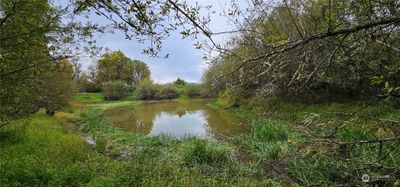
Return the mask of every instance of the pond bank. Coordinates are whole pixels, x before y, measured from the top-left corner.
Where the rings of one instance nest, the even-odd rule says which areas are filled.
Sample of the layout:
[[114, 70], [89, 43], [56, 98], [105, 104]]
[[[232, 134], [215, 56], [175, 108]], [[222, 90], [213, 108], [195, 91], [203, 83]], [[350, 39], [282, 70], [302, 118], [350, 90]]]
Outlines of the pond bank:
[[[125, 131], [115, 127], [104, 119], [104, 111], [117, 107], [137, 107], [141, 105], [141, 101], [106, 102], [97, 96], [86, 95], [84, 99], [75, 99], [75, 107], [67, 112], [59, 112], [53, 117], [47, 117], [43, 110], [30, 118], [17, 121], [0, 132], [0, 183], [10, 186], [32, 186], [36, 185], [47, 186], [64, 186], [69, 185], [82, 186], [165, 186], [169, 185], [180, 186], [269, 186], [312, 185], [363, 184], [360, 179], [363, 174], [368, 174], [373, 180], [399, 169], [400, 161], [400, 153], [395, 144], [386, 144], [382, 148], [382, 153], [389, 153], [389, 157], [382, 159], [376, 146], [356, 145], [348, 149], [349, 153], [344, 152], [339, 145], [323, 141], [316, 141], [315, 137], [328, 132], [347, 114], [358, 109], [363, 103], [329, 103], [314, 105], [307, 105], [273, 100], [269, 101], [250, 103], [246, 106], [234, 109], [237, 114], [249, 120], [251, 131], [244, 135], [234, 137], [229, 141], [223, 142], [191, 137], [180, 139], [175, 139], [163, 136], [148, 136], [130, 131]], [[400, 122], [399, 110], [383, 105], [369, 106], [357, 116], [349, 118], [347, 123], [339, 131], [335, 140], [343, 142], [381, 138], [399, 133], [388, 128], [382, 128], [382, 121], [372, 121], [361, 116], [374, 116], [378, 119], [389, 119]], [[349, 162], [360, 168], [366, 162], [374, 162], [378, 159], [382, 168], [373, 170], [354, 169]], [[95, 143], [91, 145], [86, 143], [87, 136]]]
[[[130, 104], [141, 104], [135, 101], [109, 102], [101, 102], [86, 104], [79, 102], [75, 110], [70, 113], [63, 112], [57, 113], [55, 117], [49, 117], [40, 112], [27, 120], [18, 121], [11, 127], [2, 132], [0, 162], [1, 173], [0, 180], [2, 184], [30, 186], [34, 185], [53, 186], [57, 185], [121, 186], [165, 186], [172, 185], [176, 186], [247, 185], [257, 185], [261, 186], [273, 184], [279, 184], [279, 180], [266, 178], [261, 168], [254, 164], [243, 164], [235, 157], [236, 148], [229, 144], [208, 140], [193, 138], [176, 139], [160, 136], [149, 137], [132, 132], [124, 131], [114, 127], [102, 118], [102, 111], [117, 106], [126, 106]], [[90, 137], [95, 142], [95, 146], [86, 143], [84, 137]], [[125, 156], [121, 157], [122, 151]]]

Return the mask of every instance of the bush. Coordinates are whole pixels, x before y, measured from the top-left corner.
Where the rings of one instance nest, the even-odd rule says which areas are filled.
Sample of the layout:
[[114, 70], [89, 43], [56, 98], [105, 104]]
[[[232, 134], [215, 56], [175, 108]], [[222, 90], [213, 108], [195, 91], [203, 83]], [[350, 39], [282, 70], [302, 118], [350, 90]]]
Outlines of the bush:
[[179, 97], [179, 91], [174, 87], [167, 87], [160, 90], [160, 91], [156, 93], [155, 98], [158, 99], [162, 100], [163, 99], [175, 99]]
[[239, 104], [240, 100], [244, 94], [243, 93], [242, 89], [227, 89], [219, 94], [217, 104], [222, 108], [226, 108], [237, 107], [241, 104]]
[[77, 91], [76, 86], [73, 80], [72, 73], [72, 66], [69, 61], [61, 61], [54, 66], [50, 67], [50, 72], [42, 77], [38, 78], [38, 90], [36, 94], [39, 96], [39, 100], [36, 106], [45, 108], [48, 115], [54, 115], [55, 112], [68, 107], [73, 95], [73, 93]]
[[102, 89], [105, 99], [110, 100], [117, 100], [122, 98], [125, 94], [127, 90], [127, 88], [124, 82], [120, 81], [109, 81], [104, 84]]
[[186, 90], [185, 88], [184, 94], [189, 97], [197, 97], [201, 96], [201, 90], [200, 86], [196, 85], [189, 85], [191, 86], [187, 86]]
[[155, 99], [155, 97], [157, 93], [159, 90], [159, 86], [153, 83], [152, 80], [148, 79], [143, 79], [139, 84], [137, 90], [137, 98], [140, 99], [148, 100], [151, 99]]

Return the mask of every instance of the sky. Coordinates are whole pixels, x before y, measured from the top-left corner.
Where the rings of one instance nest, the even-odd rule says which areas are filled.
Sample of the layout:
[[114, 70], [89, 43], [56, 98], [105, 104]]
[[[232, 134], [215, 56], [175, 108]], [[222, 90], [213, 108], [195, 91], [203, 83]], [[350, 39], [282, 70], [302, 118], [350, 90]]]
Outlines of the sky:
[[[134, 40], [127, 40], [122, 32], [109, 33], [96, 36], [97, 44], [99, 46], [106, 47], [113, 51], [120, 50], [128, 57], [132, 59], [136, 59], [144, 62], [148, 65], [151, 72], [151, 78], [158, 83], [167, 83], [176, 80], [178, 77], [183, 79], [188, 82], [201, 82], [202, 74], [208, 63], [202, 60], [204, 51], [196, 49], [193, 45], [196, 42], [189, 38], [183, 39], [179, 33], [180, 30], [173, 32], [169, 38], [163, 42], [163, 46], [161, 54], [169, 54], [169, 58], [156, 58], [142, 53], [142, 49], [149, 47], [139, 43]], [[229, 0], [201, 0], [200, 3], [203, 4], [212, 5], [212, 10], [214, 10], [218, 13], [212, 14], [210, 26], [211, 31], [224, 31], [231, 30], [231, 27], [228, 23], [227, 19], [219, 14], [218, 12], [225, 8]], [[97, 23], [104, 23], [105, 19], [98, 16], [93, 16], [90, 21]], [[226, 35], [221, 35], [214, 39], [217, 41], [222, 42], [228, 38]], [[91, 62], [87, 60], [82, 60], [81, 63], [84, 69], [88, 67]], [[195, 3], [196, 0], [188, 0], [188, 4]]]

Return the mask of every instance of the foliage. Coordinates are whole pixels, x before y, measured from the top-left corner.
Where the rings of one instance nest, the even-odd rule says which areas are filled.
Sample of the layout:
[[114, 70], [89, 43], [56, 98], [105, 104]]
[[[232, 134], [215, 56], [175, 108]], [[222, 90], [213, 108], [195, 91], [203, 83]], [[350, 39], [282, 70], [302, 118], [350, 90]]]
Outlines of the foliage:
[[187, 85], [184, 91], [184, 95], [186, 95], [186, 96], [191, 98], [193, 97], [197, 97], [202, 96], [202, 92], [201, 87], [200, 85]]
[[226, 90], [221, 92], [218, 97], [217, 103], [219, 107], [224, 108], [238, 107], [239, 105], [240, 99], [243, 99], [242, 90], [238, 89], [228, 89]]
[[[126, 39], [132, 40], [135, 39], [140, 43], [144, 43], [148, 44], [148, 48], [144, 48], [143, 52], [149, 55], [168, 58], [169, 54], [159, 55], [163, 41], [170, 36], [172, 31], [178, 31], [184, 38], [199, 33], [199, 27], [194, 25], [206, 25], [211, 20], [199, 17], [201, 9], [208, 12], [211, 6], [206, 5], [202, 5], [198, 3], [194, 4], [183, 1], [178, 2], [170, 0], [167, 1], [155, 0], [153, 1], [132, 1], [121, 3], [117, 1], [110, 1], [106, 2], [98, 1], [79, 1], [74, 4], [74, 13], [87, 13], [94, 12], [98, 15], [100, 15], [108, 20], [105, 26], [106, 26], [114, 30], [119, 30], [125, 34]], [[203, 33], [207, 33], [202, 27]], [[200, 46], [199, 42], [196, 46]], [[195, 20], [196, 24], [193, 23]]]
[[[396, 183], [396, 176], [389, 173], [399, 170], [398, 167], [390, 167], [399, 160], [400, 152], [396, 151], [396, 141], [385, 142], [380, 149], [378, 143], [355, 143], [361, 141], [367, 142], [388, 137], [396, 138], [399, 134], [392, 133], [396, 130], [387, 126], [392, 120], [396, 121], [400, 120], [397, 109], [391, 107], [386, 103], [373, 104], [358, 113], [352, 114], [364, 103], [354, 102], [305, 105], [301, 103], [269, 99], [271, 100], [255, 101], [251, 104], [237, 109], [238, 114], [250, 120], [252, 127], [250, 134], [238, 139], [237, 143], [253, 154], [258, 158], [273, 162], [275, 166], [287, 163], [291, 177], [303, 185], [329, 185], [363, 183], [359, 181], [362, 174], [368, 174], [372, 180], [379, 180], [379, 183], [390, 185]], [[332, 143], [317, 138], [329, 133], [345, 118], [347, 123], [340, 127], [334, 140], [330, 140], [338, 143]], [[382, 166], [380, 169], [373, 167], [370, 163]], [[373, 121], [369, 116], [375, 116]], [[383, 179], [379, 176], [389, 176]], [[396, 158], [394, 160], [388, 157]]]
[[[39, 77], [48, 72], [47, 69], [51, 62], [47, 55], [46, 50], [47, 44], [45, 40], [45, 34], [49, 32], [50, 28], [46, 27], [34, 31], [37, 27], [46, 24], [49, 18], [48, 15], [50, 8], [47, 1], [32, 1], [20, 3], [16, 0], [0, 1], [0, 12], [3, 14], [0, 22], [0, 103], [0, 126], [10, 121], [30, 114], [38, 110], [37, 104], [38, 98], [36, 82]], [[6, 18], [3, 18], [3, 15], [10, 15]]]
[[173, 84], [178, 85], [182, 85], [182, 86], [186, 84], [186, 83], [183, 79], [177, 78], [173, 83]]
[[94, 80], [87, 75], [89, 74], [83, 73], [82, 73], [78, 79], [76, 81], [79, 87], [79, 91], [82, 92], [99, 92], [101, 91], [101, 87], [99, 82], [94, 79]]
[[136, 60], [132, 60], [127, 57], [120, 51], [114, 51], [116, 52], [107, 53], [103, 54], [102, 58], [98, 60], [97, 69], [96, 81], [103, 83], [109, 81], [118, 81], [116, 80], [122, 81], [130, 87], [136, 86], [141, 80], [150, 78], [150, 71], [147, 65], [143, 62]]
[[155, 95], [155, 99], [161, 99], [159, 100], [166, 99], [175, 99], [179, 97], [180, 95], [179, 91], [174, 87], [168, 86], [170, 87], [160, 88]]
[[156, 99], [160, 100], [167, 99], [175, 99], [179, 97], [180, 96], [180, 92], [178, 91], [176, 87], [172, 86], [163, 87], [159, 85], [155, 84], [149, 79], [145, 79], [139, 83], [137, 90], [137, 97], [138, 99], [149, 100]]
[[[29, 1], [9, 0], [0, 2], [0, 69], [0, 111], [0, 122], [1, 126], [13, 120], [32, 114], [38, 110], [39, 106], [47, 105], [50, 113], [60, 107], [54, 105], [64, 105], [70, 91], [71, 83], [67, 81], [65, 87], [65, 94], [58, 91], [63, 87], [60, 82], [66, 77], [56, 75], [58, 72], [57, 64], [68, 57], [73, 58], [75, 53], [81, 54], [83, 51], [88, 54], [94, 50], [92, 36], [92, 31], [102, 31], [101, 27], [97, 27], [90, 23], [85, 25], [81, 22], [76, 22], [73, 18], [66, 16], [69, 12], [62, 8], [53, 6], [46, 0], [35, 0]], [[42, 95], [41, 90], [55, 88], [55, 92], [46, 95]], [[54, 98], [62, 98], [59, 103]], [[84, 47], [81, 46], [82, 42], [87, 42]], [[47, 101], [42, 100], [47, 96]], [[63, 17], [63, 23], [59, 20]], [[56, 95], [57, 92], [64, 95]], [[46, 76], [48, 80], [43, 80]]]
[[85, 104], [90, 103], [99, 103], [104, 101], [104, 97], [102, 93], [91, 93], [79, 92], [81, 93], [76, 93], [74, 96], [74, 101]]
[[51, 67], [50, 66], [51, 70], [47, 75], [43, 75], [37, 82], [39, 90], [35, 92], [39, 95], [39, 100], [37, 106], [46, 108], [46, 113], [49, 115], [54, 115], [55, 111], [58, 111], [68, 106], [76, 89], [72, 76], [72, 66], [68, 60], [62, 60], [57, 64], [53, 66], [55, 67]]
[[[262, 1], [253, 1], [255, 6], [247, 9], [235, 6], [230, 17], [234, 20], [246, 20], [242, 22], [237, 21], [238, 29], [247, 28], [228, 42], [230, 50], [221, 50], [220, 55], [212, 60], [203, 77], [205, 89], [210, 95], [215, 95], [222, 90], [233, 88], [241, 88], [255, 97], [297, 97], [302, 100], [306, 99], [313, 100], [315, 96], [337, 96], [344, 98], [350, 98], [369, 97], [380, 94], [398, 97], [399, 63], [398, 43], [399, 35], [397, 31], [398, 25], [394, 20], [399, 19], [393, 8], [396, 6], [394, 2], [388, 3], [380, 1], [329, 1], [320, 0], [316, 1], [276, 1], [272, 2]], [[387, 26], [391, 32], [383, 28]], [[240, 16], [252, 15], [246, 18]]]
[[105, 99], [110, 100], [118, 100], [120, 99], [126, 94], [127, 90], [126, 84], [122, 81], [107, 81], [109, 82], [105, 82], [102, 88]]
[[92, 110], [88, 110], [80, 114], [81, 116], [82, 122], [79, 130], [86, 133], [91, 132], [101, 131], [105, 131], [107, 132], [113, 130], [112, 126], [110, 126], [107, 122], [102, 119], [98, 117], [99, 110], [91, 109]]
[[149, 79], [143, 79], [139, 84], [137, 90], [137, 98], [139, 99], [148, 100], [155, 99], [155, 97], [159, 89], [159, 86], [153, 83], [153, 81]]

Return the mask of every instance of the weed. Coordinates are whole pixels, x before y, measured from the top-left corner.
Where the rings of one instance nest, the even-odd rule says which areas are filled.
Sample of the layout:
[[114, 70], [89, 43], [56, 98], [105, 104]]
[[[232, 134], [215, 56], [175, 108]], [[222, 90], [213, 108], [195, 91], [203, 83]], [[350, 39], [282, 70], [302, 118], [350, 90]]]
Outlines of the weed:
[[226, 163], [228, 160], [227, 154], [227, 150], [222, 147], [215, 144], [210, 143], [206, 140], [194, 139], [193, 144], [185, 150], [185, 152], [183, 158], [184, 163], [191, 165], [196, 163], [203, 164], [217, 164], [215, 165]]

